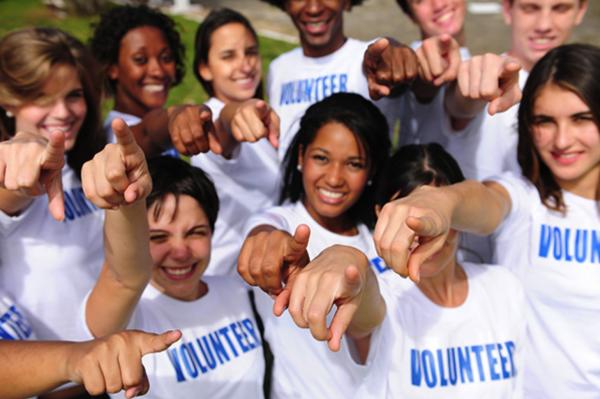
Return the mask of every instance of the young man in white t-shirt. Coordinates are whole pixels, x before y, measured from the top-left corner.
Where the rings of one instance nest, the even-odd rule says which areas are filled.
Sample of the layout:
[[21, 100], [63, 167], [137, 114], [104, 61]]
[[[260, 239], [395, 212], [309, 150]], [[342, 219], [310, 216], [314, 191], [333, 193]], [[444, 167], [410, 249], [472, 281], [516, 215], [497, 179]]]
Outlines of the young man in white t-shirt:
[[[370, 91], [379, 90], [376, 86], [377, 77], [374, 68], [364, 68], [363, 63], [363, 55], [367, 51], [368, 43], [349, 38], [343, 32], [343, 12], [351, 10], [353, 6], [361, 4], [362, 0], [313, 1], [265, 0], [285, 11], [290, 17], [298, 31], [301, 46], [281, 55], [270, 64], [267, 82], [267, 92], [271, 106], [281, 118], [281, 128], [279, 152], [279, 158], [283, 159], [285, 152], [298, 129], [299, 121], [305, 110], [312, 104], [334, 93], [341, 92], [353, 92], [369, 98]], [[409, 48], [393, 41], [386, 42], [383, 39], [378, 48], [370, 48], [369, 53], [375, 64], [380, 59], [393, 59], [393, 68], [380, 72], [382, 78], [392, 74], [400, 81], [411, 81], [417, 76], [417, 60], [413, 51]], [[377, 104], [384, 113], [391, 107], [385, 99]]]
[[504, 20], [511, 27], [511, 48], [502, 56], [491, 54], [474, 57], [463, 63], [456, 83], [447, 90], [444, 107], [448, 117], [443, 126], [443, 132], [448, 141], [447, 150], [457, 159], [467, 178], [482, 179], [508, 170], [520, 173], [516, 158], [517, 133], [515, 128], [518, 106], [514, 105], [520, 98], [520, 89], [524, 86], [528, 73], [536, 62], [550, 50], [566, 42], [575, 26], [580, 25], [588, 6], [588, 0], [502, 0]]

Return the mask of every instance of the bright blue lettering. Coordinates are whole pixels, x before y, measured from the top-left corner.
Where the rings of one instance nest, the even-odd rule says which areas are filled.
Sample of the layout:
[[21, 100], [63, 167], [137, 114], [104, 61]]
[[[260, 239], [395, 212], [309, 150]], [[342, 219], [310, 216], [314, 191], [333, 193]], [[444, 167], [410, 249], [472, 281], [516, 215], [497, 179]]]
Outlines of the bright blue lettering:
[[244, 328], [241, 322], [237, 321], [236, 324], [239, 329], [239, 330], [242, 335], [244, 341], [249, 349], [249, 350], [252, 349], [256, 348], [256, 345], [250, 341], [249, 337]]
[[591, 254], [591, 263], [595, 263], [596, 262], [600, 263], [600, 231], [592, 231]]
[[192, 351], [191, 345], [185, 343], [180, 346], [180, 352], [181, 358], [188, 373], [192, 378], [196, 378], [199, 373], [190, 353], [191, 349]]
[[64, 196], [65, 202], [66, 202], [68, 198], [69, 203], [70, 202], [73, 209], [77, 217], [79, 217], [83, 216], [83, 214], [82, 210], [79, 209], [75, 200], [72, 196], [72, 194], [67, 191], [64, 191]]
[[347, 85], [346, 87], [347, 79], [348, 79], [347, 74], [341, 74], [340, 77], [340, 92], [348, 92]]
[[374, 267], [378, 273], [382, 273], [386, 271], [390, 270], [384, 262], [382, 258], [378, 257], [375, 257], [371, 259], [371, 263]]
[[328, 76], [324, 76], [322, 80], [322, 97], [325, 98], [329, 96], [329, 88], [327, 82], [328, 84]]
[[497, 345], [497, 349], [499, 354], [501, 367], [502, 375], [502, 379], [506, 379], [510, 377], [510, 373], [508, 371], [505, 366], [508, 362], [507, 358], [503, 356], [502, 351], [503, 349], [502, 344], [498, 343]]
[[209, 339], [210, 337], [211, 344], [216, 354], [220, 364], [222, 364], [226, 361], [230, 361], [229, 355], [226, 351], [224, 346], [219, 337], [219, 334], [215, 332], [216, 333], [213, 333], [209, 334]]
[[280, 105], [288, 104], [289, 94], [288, 95], [289, 91], [290, 83], [286, 83], [282, 85], [282, 86], [280, 98]]
[[444, 369], [444, 365], [442, 351], [441, 349], [437, 349], [436, 353], [437, 355], [438, 363], [438, 367], [440, 378], [440, 386], [446, 386], [448, 385], [448, 381], [445, 377]]
[[513, 357], [515, 346], [514, 342], [508, 340], [505, 344], [506, 347], [509, 355], [509, 358], [511, 366], [511, 376], [515, 376], [518, 372], [515, 367]]
[[238, 357], [238, 353], [235, 347], [234, 346], [232, 341], [229, 336], [228, 331], [229, 333], [229, 329], [227, 326], [218, 330], [221, 335], [225, 338], [231, 350], [234, 354], [235, 357]]
[[543, 224], [541, 226], [540, 239], [539, 256], [545, 258], [547, 258], [551, 242], [551, 229], [550, 227]]
[[234, 335], [237, 340], [238, 343], [244, 353], [248, 352], [251, 349], [244, 343], [243, 336], [237, 331], [238, 325], [237, 327], [236, 323], [230, 323], [230, 328]]
[[[201, 345], [199, 341], [199, 346], [205, 360], [206, 360], [207, 366], [211, 369], [215, 369], [216, 365], [216, 360], [213, 354], [207, 339], [206, 336], [202, 336], [202, 341], [205, 345]], [[206, 353], [205, 351], [206, 348]], [[207, 355], [208, 352], [208, 357]]]
[[462, 348], [458, 347], [457, 349], [458, 353], [458, 361], [460, 370], [461, 380], [462, 383], [465, 383], [465, 372], [466, 372], [469, 382], [473, 382], [474, 381], [471, 363], [470, 351], [468, 347], [464, 347], [464, 355]]
[[585, 261], [587, 254], [587, 247], [588, 231], [586, 230], [578, 229], [576, 230], [575, 249], [575, 258], [577, 262], [581, 263]]
[[304, 100], [307, 102], [311, 102], [312, 93], [314, 86], [314, 80], [312, 79], [310, 79], [306, 81], [305, 87]]
[[572, 256], [569, 252], [569, 247], [570, 239], [569, 241], [570, 233], [570, 229], [568, 228], [566, 228], [564, 232], [565, 236], [564, 238], [565, 248], [565, 260], [568, 261], [572, 261], [573, 257]]
[[323, 78], [322, 77], [318, 77], [315, 82], [315, 101], [320, 101], [321, 99], [322, 91], [320, 92], [319, 90], [320, 86], [320, 82]]
[[89, 203], [86, 199], [82, 188], [80, 187], [78, 188], [73, 190], [72, 193], [75, 199], [75, 200], [83, 214], [86, 215], [92, 212], [92, 210], [89, 205]]
[[261, 341], [253, 325], [253, 323], [249, 318], [245, 318], [247, 319], [242, 320], [242, 324], [251, 335], [253, 338], [256, 345], [256, 346], [260, 346], [261, 342]]
[[424, 350], [421, 352], [422, 360], [422, 364], [423, 372], [427, 386], [430, 388], [434, 387], [437, 383], [437, 378], [435, 368], [435, 363], [433, 354], [428, 350]]
[[332, 93], [336, 93], [336, 81], [337, 75], [331, 75], [330, 78], [329, 87], [330, 85], [330, 92]]
[[457, 370], [456, 359], [455, 348], [448, 348], [447, 350], [448, 364], [449, 380], [451, 385], [456, 385], [458, 379]]
[[554, 259], [559, 260], [562, 258], [562, 241], [561, 232], [559, 228], [554, 226], [553, 231], [553, 253]]
[[177, 350], [175, 349], [168, 349], [167, 352], [169, 359], [170, 360], [173, 367], [175, 369], [177, 381], [178, 382], [186, 381], [186, 379], [182, 371], [182, 368], [177, 354]]
[[496, 366], [498, 362], [493, 353], [493, 352], [496, 348], [496, 344], [486, 344], [485, 347], [487, 355], [490, 373], [490, 376], [491, 380], [499, 380], [500, 376], [496, 370]]
[[[196, 365], [199, 367], [202, 374], [205, 374], [208, 370], [201, 362], [196, 350], [193, 348], [192, 344], [188, 344], [189, 346], [190, 352]], [[200, 343], [198, 339], [195, 340], [200, 347]]]
[[73, 206], [71, 198], [65, 194], [64, 198], [65, 218], [64, 220], [67, 221], [73, 220], [75, 217], [75, 213], [73, 209]]
[[472, 352], [474, 353], [476, 357], [479, 374], [480, 381], [485, 381], [485, 377], [484, 372], [483, 365], [481, 357], [481, 352], [483, 351], [483, 347], [480, 345], [472, 345], [471, 348]]
[[411, 375], [412, 385], [416, 386], [420, 386], [422, 378], [419, 351], [411, 348]]

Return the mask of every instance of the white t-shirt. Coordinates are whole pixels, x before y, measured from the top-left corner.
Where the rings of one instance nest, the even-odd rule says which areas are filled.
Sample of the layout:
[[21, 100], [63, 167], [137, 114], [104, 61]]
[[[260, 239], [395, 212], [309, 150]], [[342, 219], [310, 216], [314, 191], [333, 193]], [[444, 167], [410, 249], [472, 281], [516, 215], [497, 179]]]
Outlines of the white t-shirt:
[[[400, 99], [400, 127], [399, 146], [410, 144], [424, 144], [435, 142], [440, 144], [445, 147], [447, 143], [447, 137], [441, 133], [445, 110], [443, 104], [444, 99], [445, 87], [442, 87], [432, 101], [424, 104], [419, 102], [412, 91], [410, 91]], [[471, 58], [470, 51], [465, 47], [460, 47], [461, 60], [465, 60]], [[421, 46], [422, 41], [416, 41], [411, 44], [411, 48], [415, 50]]]
[[520, 283], [512, 274], [502, 268], [465, 263], [463, 267], [468, 277], [468, 294], [464, 303], [457, 308], [445, 308], [434, 303], [412, 282], [393, 273], [385, 273], [380, 276], [381, 289], [387, 304], [387, 320], [382, 327], [387, 329], [375, 358], [390, 362], [385, 373], [372, 373], [373, 380], [367, 381], [358, 393], [356, 398], [365, 397], [365, 388], [380, 398], [522, 398], [523, 354], [526, 327], [524, 294]]
[[[262, 210], [273, 206], [279, 195], [279, 166], [276, 149], [265, 139], [252, 143], [241, 143], [231, 160], [210, 152], [196, 155], [191, 158], [192, 165], [200, 168], [210, 176], [215, 185], [220, 203], [219, 212], [212, 241], [212, 249], [211, 260], [205, 275], [214, 275], [233, 274], [237, 276], [235, 267], [244, 238], [244, 227], [247, 220], [250, 216]], [[206, 104], [211, 110], [216, 120], [225, 105], [217, 98], [212, 98]]]
[[62, 180], [65, 197], [65, 219], [62, 223], [54, 220], [49, 213], [47, 196], [35, 197], [32, 202], [19, 216], [11, 217], [0, 211], [0, 288], [10, 295], [21, 307], [39, 339], [48, 340], [81, 340], [87, 336], [81, 329], [78, 320], [78, 310], [87, 293], [94, 286], [103, 261], [103, 227], [104, 213], [85, 198], [80, 182], [71, 168], [66, 165], [62, 171]]
[[[174, 329], [182, 330], [182, 338], [170, 346], [166, 351], [145, 356], [143, 362], [150, 384], [150, 390], [145, 397], [149, 399], [186, 398], [217, 398], [230, 399], [263, 398], [264, 360], [260, 333], [251, 309], [247, 288], [233, 278], [222, 276], [203, 277], [209, 291], [201, 298], [192, 302], [181, 301], [164, 295], [150, 285], [146, 288], [127, 328], [159, 333]], [[124, 393], [119, 393], [117, 397], [124, 397]]]
[[[364, 52], [370, 43], [348, 38], [342, 47], [331, 54], [321, 57], [308, 57], [303, 54], [302, 48], [296, 48], [279, 56], [270, 64], [267, 82], [267, 91], [271, 107], [275, 110], [281, 120], [279, 159], [283, 160], [285, 153], [299, 129], [299, 121], [309, 106], [335, 93], [342, 92], [349, 92], [358, 94], [369, 99], [368, 85], [362, 66]], [[384, 99], [374, 102], [388, 118], [389, 111], [394, 107], [395, 99]]]
[[526, 358], [525, 392], [527, 397], [562, 398], [570, 397], [583, 398], [597, 398], [600, 391], [600, 293], [600, 224], [599, 203], [563, 191], [564, 200], [567, 206], [566, 216], [550, 210], [543, 205], [537, 191], [531, 183], [510, 173], [506, 173], [495, 179], [508, 190], [512, 203], [511, 211], [495, 234], [495, 252], [498, 263], [506, 265], [522, 280], [526, 292], [528, 307], [528, 344], [530, 349]]
[[4, 292], [0, 289], [0, 340], [31, 340], [36, 339], [30, 324], [25, 316], [24, 311]]
[[[275, 358], [274, 362], [271, 398], [346, 398], [351, 397], [363, 380], [368, 377], [373, 359], [369, 356], [366, 365], [357, 364], [353, 358], [346, 339], [342, 339], [342, 349], [338, 352], [331, 352], [326, 343], [315, 340], [308, 329], [300, 329], [294, 322], [287, 311], [280, 317], [275, 317], [272, 312], [273, 300], [264, 292], [256, 290], [256, 305], [265, 325], [265, 338], [268, 342]], [[367, 227], [363, 225], [358, 226], [359, 234], [355, 236], [342, 236], [326, 230], [313, 220], [300, 201], [296, 203], [272, 208], [250, 219], [247, 225], [249, 230], [259, 225], [269, 225], [293, 233], [299, 224], [306, 224], [312, 229], [307, 250], [311, 260], [326, 248], [335, 244], [347, 245], [357, 248], [365, 253], [371, 258], [376, 255], [371, 235]], [[376, 348], [378, 344], [378, 337], [372, 337], [371, 348]]]
[[[107, 143], [116, 143], [114, 132], [111, 125], [113, 120], [117, 118], [121, 118], [129, 127], [134, 126], [139, 124], [143, 121], [140, 117], [133, 115], [114, 110], [111, 110], [108, 114], [104, 122], [103, 126], [107, 136]], [[161, 155], [165, 155], [170, 156], [177, 158], [180, 156], [174, 146], [165, 150]]]

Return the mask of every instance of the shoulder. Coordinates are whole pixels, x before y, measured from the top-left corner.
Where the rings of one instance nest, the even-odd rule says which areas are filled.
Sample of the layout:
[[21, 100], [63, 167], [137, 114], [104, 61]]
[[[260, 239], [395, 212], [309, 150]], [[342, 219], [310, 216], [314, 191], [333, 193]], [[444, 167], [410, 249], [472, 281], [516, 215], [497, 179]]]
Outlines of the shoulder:
[[270, 64], [269, 69], [270, 72], [274, 71], [283, 66], [300, 59], [302, 55], [302, 51], [301, 47], [297, 47], [280, 55], [273, 60]]
[[513, 302], [517, 307], [524, 306], [524, 291], [521, 281], [516, 277], [514, 273], [500, 265], [482, 264], [478, 264], [467, 262], [463, 262], [462, 266], [467, 274], [469, 282], [475, 284], [480, 285], [489, 296], [499, 297], [504, 302]]

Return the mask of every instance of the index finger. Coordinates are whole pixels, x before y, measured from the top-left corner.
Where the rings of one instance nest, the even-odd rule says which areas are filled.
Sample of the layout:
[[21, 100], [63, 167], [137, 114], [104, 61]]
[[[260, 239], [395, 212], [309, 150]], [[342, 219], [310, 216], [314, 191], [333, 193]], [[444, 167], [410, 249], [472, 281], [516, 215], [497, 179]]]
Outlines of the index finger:
[[369, 68], [373, 68], [381, 61], [383, 52], [386, 50], [389, 45], [389, 40], [386, 38], [382, 38], [369, 45], [365, 52], [363, 62]]
[[138, 147], [133, 134], [127, 124], [120, 118], [117, 118], [112, 121], [111, 126], [115, 135], [116, 140], [118, 145], [119, 145], [128, 153], [136, 151]]

